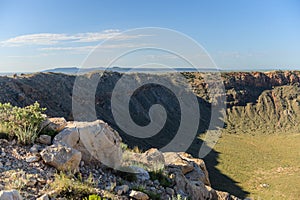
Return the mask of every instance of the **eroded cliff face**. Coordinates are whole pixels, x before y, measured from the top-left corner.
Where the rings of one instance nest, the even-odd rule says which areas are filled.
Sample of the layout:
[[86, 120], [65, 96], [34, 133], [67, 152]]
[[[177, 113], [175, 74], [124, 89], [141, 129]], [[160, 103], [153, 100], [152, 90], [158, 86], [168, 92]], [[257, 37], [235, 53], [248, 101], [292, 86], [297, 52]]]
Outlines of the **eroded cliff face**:
[[[289, 131], [290, 132], [299, 131], [300, 113], [299, 105], [300, 99], [300, 88], [300, 71], [275, 71], [273, 72], [236, 72], [222, 73], [222, 76], [226, 92], [227, 118], [225, 122], [226, 131], [234, 133], [251, 133], [256, 131], [264, 133], [283, 132]], [[36, 101], [40, 102], [42, 106], [47, 108], [47, 115], [55, 117], [64, 117], [69, 120], [72, 120], [72, 103], [73, 85], [76, 77], [72, 75], [49, 73], [39, 73], [35, 74], [19, 76], [15, 78], [4, 77], [0, 77], [0, 102], [10, 102], [14, 105], [21, 106], [29, 105]], [[167, 123], [160, 134], [142, 142], [146, 147], [152, 147], [155, 142], [157, 148], [166, 144], [169, 138], [173, 138], [180, 124], [180, 111], [178, 102], [172, 92], [163, 87], [156, 85], [149, 85], [139, 89], [134, 95], [131, 102], [132, 117], [139, 125], [146, 125], [150, 121], [148, 113], [150, 107], [155, 103], [163, 105], [170, 115], [168, 115]], [[95, 97], [97, 117], [109, 123], [111, 126], [119, 131], [122, 137], [129, 140], [134, 139], [120, 131], [115, 123], [111, 111], [110, 99], [115, 85], [122, 75], [118, 73], [107, 72], [102, 77], [97, 73], [88, 74], [83, 77], [88, 80], [95, 78], [100, 78], [100, 79]], [[209, 123], [210, 115], [210, 101], [207, 94], [207, 85], [203, 79], [203, 74], [199, 73], [182, 73], [188, 80], [192, 86], [195, 94], [198, 96], [199, 107], [201, 112], [200, 126], [198, 132], [205, 132]], [[172, 75], [165, 75], [167, 78], [172, 79]], [[163, 134], [167, 138], [159, 139]], [[138, 75], [132, 74], [133, 78]]]
[[[227, 91], [228, 98], [228, 105], [231, 106], [233, 105], [238, 106], [245, 106], [245, 104], [250, 102], [254, 103], [258, 100], [258, 96], [265, 90], [270, 90], [278, 86], [291, 85], [299, 83], [300, 77], [300, 73], [295, 71], [286, 71], [282, 72], [281, 71], [277, 72], [267, 72], [263, 73], [259, 72], [247, 73], [239, 72], [241, 73], [224, 73], [225, 81], [224, 81]], [[231, 101], [229, 99], [233, 100]]]
[[[226, 92], [227, 102], [227, 107], [238, 106], [246, 106], [247, 103], [256, 103], [259, 97], [263, 91], [267, 90], [271, 90], [275, 87], [289, 85], [296, 85], [300, 83], [300, 71], [273, 71], [269, 72], [225, 72], [221, 74], [223, 79]], [[202, 78], [201, 73], [183, 73], [189, 80], [194, 89], [195, 93], [201, 96], [206, 96], [207, 85]]]
[[[271, 72], [238, 72], [222, 73], [222, 75], [226, 92], [227, 116], [225, 122], [226, 132], [235, 133], [248, 133], [252, 134], [261, 133], [267, 134], [272, 133], [296, 133], [300, 131], [299, 123], [300, 121], [300, 89], [300, 71], [273, 71]], [[193, 87], [196, 94], [204, 98], [208, 98], [205, 91], [207, 86], [201, 78], [201, 74], [191, 74], [187, 73], [186, 75], [189, 79]]]

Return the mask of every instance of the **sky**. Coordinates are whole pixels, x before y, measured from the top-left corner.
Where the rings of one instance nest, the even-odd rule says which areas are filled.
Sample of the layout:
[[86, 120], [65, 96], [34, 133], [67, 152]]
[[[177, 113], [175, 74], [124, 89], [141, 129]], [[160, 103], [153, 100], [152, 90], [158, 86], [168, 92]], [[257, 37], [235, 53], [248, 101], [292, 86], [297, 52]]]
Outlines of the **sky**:
[[[300, 0], [225, 0], [194, 0], [189, 1], [169, 0], [153, 0], [149, 1], [133, 0], [102, 0], [94, 1], [88, 0], [84, 1], [74, 0], [25, 0], [0, 0], [0, 72], [30, 72], [59, 67], [81, 66], [93, 49], [108, 39], [112, 42], [105, 44], [102, 49], [108, 57], [113, 52], [118, 52], [127, 48], [138, 48], [155, 45], [147, 32], [141, 32], [137, 35], [127, 35], [126, 31], [138, 28], [149, 27], [159, 27], [164, 29], [173, 30], [190, 38], [202, 46], [219, 69], [229, 70], [290, 69], [300, 69]], [[174, 59], [173, 66], [180, 68], [181, 62], [169, 55], [161, 55], [166, 59], [170, 60]], [[146, 53], [150, 61], [157, 62], [157, 53], [147, 51]], [[186, 48], [186, 52], [197, 58], [187, 44], [180, 48]], [[175, 48], [180, 47], [180, 42], [176, 45], [177, 41], [165, 40]], [[132, 64], [129, 60], [130, 56], [119, 65], [126, 66]], [[105, 56], [100, 56], [98, 66], [104, 65]]]

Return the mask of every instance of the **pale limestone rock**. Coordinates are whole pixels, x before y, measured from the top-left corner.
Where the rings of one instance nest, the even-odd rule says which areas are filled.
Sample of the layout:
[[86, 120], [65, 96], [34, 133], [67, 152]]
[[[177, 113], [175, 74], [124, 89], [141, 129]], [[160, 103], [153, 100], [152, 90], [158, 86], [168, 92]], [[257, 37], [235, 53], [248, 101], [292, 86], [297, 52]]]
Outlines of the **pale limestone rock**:
[[110, 128], [107, 124], [100, 120], [97, 120], [93, 122], [73, 122], [72, 126], [66, 128], [55, 137], [53, 142], [56, 144], [61, 143], [67, 144], [69, 146], [76, 149], [82, 153], [82, 158], [86, 164], [93, 162], [98, 161], [107, 166], [112, 168], [116, 168], [120, 166], [122, 159], [121, 138], [114, 130]]
[[73, 147], [78, 143], [79, 139], [79, 135], [78, 128], [77, 130], [74, 126], [73, 128], [67, 128], [63, 130], [55, 136], [53, 140], [53, 144], [63, 143], [69, 145], [67, 146]]
[[82, 153], [77, 150], [67, 146], [67, 145], [66, 145], [57, 144], [46, 147], [41, 153], [42, 159], [48, 164], [52, 166], [53, 166], [59, 170], [64, 170], [62, 171], [69, 170], [73, 170], [77, 171], [79, 169], [79, 165], [81, 160], [81, 154]]
[[148, 200], [149, 198], [150, 197], [146, 194], [142, 192], [138, 191], [132, 190], [129, 195], [131, 197], [132, 197], [137, 200]]

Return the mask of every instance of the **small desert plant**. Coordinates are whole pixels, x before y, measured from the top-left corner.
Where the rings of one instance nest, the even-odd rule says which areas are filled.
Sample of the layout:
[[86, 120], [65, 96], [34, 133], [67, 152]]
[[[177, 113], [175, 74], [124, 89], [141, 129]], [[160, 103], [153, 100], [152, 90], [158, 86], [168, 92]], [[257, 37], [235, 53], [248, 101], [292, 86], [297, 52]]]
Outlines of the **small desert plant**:
[[80, 174], [77, 178], [73, 175], [60, 172], [59, 174], [55, 174], [55, 178], [53, 182], [50, 185], [51, 190], [53, 190], [57, 192], [60, 196], [69, 198], [70, 199], [77, 198], [75, 199], [80, 199], [85, 197], [91, 194], [95, 194], [97, 190], [93, 187], [96, 185], [92, 176], [91, 175], [85, 180], [84, 181]]
[[121, 143], [121, 147], [123, 151], [127, 151], [135, 153], [143, 153], [143, 150], [138, 147], [139, 146], [135, 146], [132, 148], [130, 148], [127, 144], [123, 143]]
[[145, 194], [146, 190], [146, 186], [141, 184], [137, 185], [134, 185], [132, 188], [132, 189], [137, 191], [144, 192]]
[[169, 179], [167, 175], [165, 173], [163, 169], [158, 170], [149, 172], [150, 178], [152, 181], [157, 180], [158, 180], [160, 184], [164, 187], [169, 187], [173, 184], [172, 183]]
[[179, 193], [177, 196], [173, 196], [168, 200], [188, 200], [188, 198], [186, 197], [182, 197]]
[[95, 194], [91, 195], [89, 195], [89, 196], [83, 199], [84, 200], [99, 200], [103, 199], [99, 196]]
[[155, 200], [160, 200], [161, 198], [160, 199], [160, 194], [147, 190], [145, 185], [135, 185], [137, 186], [133, 186], [132, 189], [138, 191], [142, 192], [148, 195], [150, 199]]
[[19, 127], [15, 129], [14, 134], [17, 138], [19, 143], [24, 144], [33, 144], [36, 139], [38, 135], [38, 127], [36, 126], [31, 125], [28, 127], [21, 128]]
[[143, 149], [142, 151], [138, 146], [134, 146], [134, 149], [133, 147], [132, 152], [137, 153], [143, 153]]
[[122, 150], [124, 151], [128, 150], [128, 145], [122, 142], [121, 143], [120, 145]]
[[33, 143], [37, 136], [40, 130], [40, 126], [41, 122], [45, 120], [45, 116], [43, 113], [46, 109], [40, 107], [39, 103], [35, 102], [33, 105], [27, 106], [23, 108], [13, 106], [9, 103], [4, 104], [0, 103], [0, 132], [7, 134], [9, 138], [17, 138], [19, 143], [26, 144], [24, 145]]

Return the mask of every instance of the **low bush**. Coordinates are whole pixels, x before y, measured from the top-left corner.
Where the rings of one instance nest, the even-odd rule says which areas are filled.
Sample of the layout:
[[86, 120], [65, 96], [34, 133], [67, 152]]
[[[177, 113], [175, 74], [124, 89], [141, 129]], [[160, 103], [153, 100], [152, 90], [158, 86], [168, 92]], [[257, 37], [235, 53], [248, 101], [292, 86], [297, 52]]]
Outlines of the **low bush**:
[[[85, 180], [80, 176], [76, 177], [70, 173], [71, 174], [65, 174], [67, 173], [60, 172], [59, 174], [55, 174], [55, 178], [53, 182], [50, 185], [50, 189], [56, 191], [56, 193], [60, 195], [60, 197], [65, 197], [69, 199], [81, 199], [93, 194], [97, 193], [96, 189], [95, 188], [96, 183], [94, 181], [93, 177], [91, 176]], [[96, 198], [94, 197], [90, 197], [94, 199]]]
[[103, 199], [99, 196], [94, 194], [93, 195], [89, 195], [89, 196], [83, 199], [84, 200], [101, 200]]
[[7, 137], [11, 139], [16, 137], [19, 143], [27, 145], [33, 143], [38, 135], [40, 129], [40, 125], [45, 119], [45, 115], [42, 113], [47, 109], [41, 108], [39, 103], [35, 102], [33, 105], [27, 106], [23, 108], [13, 106], [9, 103], [4, 104], [0, 103], [0, 133], [7, 135]]

